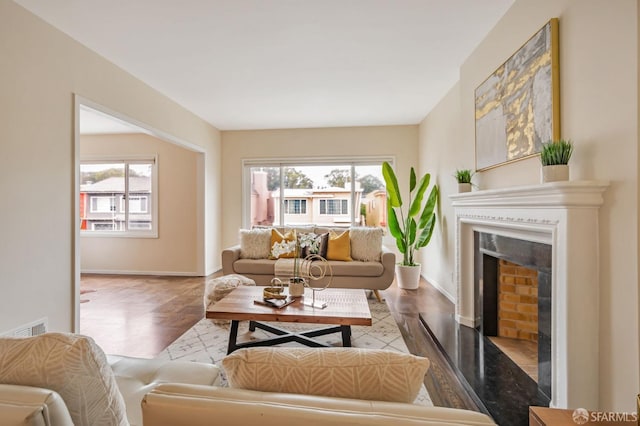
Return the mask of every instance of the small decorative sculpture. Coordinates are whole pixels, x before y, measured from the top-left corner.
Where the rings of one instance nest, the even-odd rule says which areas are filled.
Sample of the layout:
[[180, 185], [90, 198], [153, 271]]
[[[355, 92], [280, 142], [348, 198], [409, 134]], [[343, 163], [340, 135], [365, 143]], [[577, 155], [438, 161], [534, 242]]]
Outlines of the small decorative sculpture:
[[[305, 284], [312, 292], [312, 299], [310, 300], [305, 299], [303, 303], [308, 306], [322, 309], [326, 307], [327, 303], [324, 301], [316, 300], [316, 292], [322, 291], [329, 287], [331, 283], [333, 275], [332, 268], [328, 261], [320, 255], [314, 254], [308, 256], [302, 261], [301, 270], [306, 272], [308, 280], [305, 280]], [[326, 277], [327, 277], [325, 286], [319, 287], [314, 287], [311, 282], [321, 280]]]

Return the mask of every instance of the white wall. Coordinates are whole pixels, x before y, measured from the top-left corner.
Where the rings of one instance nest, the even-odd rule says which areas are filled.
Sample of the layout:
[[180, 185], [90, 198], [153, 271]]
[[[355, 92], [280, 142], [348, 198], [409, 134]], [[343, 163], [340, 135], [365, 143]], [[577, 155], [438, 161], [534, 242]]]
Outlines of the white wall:
[[161, 94], [52, 27], [11, 1], [0, 1], [0, 126], [1, 132], [0, 179], [0, 193], [2, 198], [0, 260], [0, 331], [9, 330], [44, 316], [48, 317], [50, 330], [71, 331], [74, 327], [73, 310], [76, 296], [74, 278], [74, 142], [73, 137], [74, 93], [200, 147], [205, 151], [206, 189], [206, 217], [203, 244], [206, 250], [206, 269], [212, 271], [219, 263], [219, 196], [220, 136], [219, 131]]
[[80, 151], [81, 159], [99, 156], [113, 157], [122, 156], [158, 156], [158, 193], [154, 195], [158, 198], [158, 238], [107, 237], [85, 235], [81, 236], [81, 272], [152, 274], [171, 275], [202, 275], [204, 271], [198, 271], [198, 259], [204, 255], [204, 247], [198, 245], [197, 230], [197, 217], [198, 195], [197, 188], [198, 156], [202, 155], [146, 134], [110, 134], [106, 135], [83, 135], [80, 139]]
[[[611, 181], [611, 185], [605, 195], [605, 203], [600, 212], [600, 311], [594, 314], [600, 317], [600, 345], [600, 369], [600, 409], [636, 411], [635, 396], [639, 390], [638, 265], [638, 15], [636, 0], [619, 0], [612, 2], [597, 0], [518, 0], [461, 67], [459, 83], [420, 125], [420, 165], [428, 170], [438, 168], [447, 179], [459, 167], [474, 167], [474, 89], [552, 17], [558, 17], [560, 29], [560, 76], [562, 137], [574, 140], [575, 153], [571, 161], [571, 179], [594, 179]], [[454, 230], [446, 224], [453, 224], [452, 210], [445, 205], [454, 189], [452, 182], [442, 186], [443, 226], [437, 244], [423, 252], [423, 262], [441, 287], [454, 296], [456, 290], [452, 283]], [[532, 158], [478, 173], [476, 182], [484, 189], [539, 183], [539, 159]], [[457, 121], [460, 131], [451, 128]], [[443, 137], [452, 137], [442, 146]], [[443, 255], [436, 255], [441, 247]]]
[[460, 121], [460, 85], [456, 84], [439, 103], [436, 109], [431, 112], [420, 125], [419, 130], [420, 143], [419, 150], [420, 169], [422, 173], [428, 172], [439, 186], [440, 194], [437, 222], [430, 244], [420, 251], [423, 276], [453, 302], [456, 294], [456, 286], [453, 281], [455, 254], [455, 246], [453, 237], [455, 230], [454, 212], [447, 194], [457, 193], [457, 181], [453, 176], [456, 169], [469, 169], [474, 170], [475, 158], [473, 147], [469, 147], [461, 138]]
[[[242, 223], [242, 160], [260, 158], [315, 157], [329, 157], [344, 156], [348, 158], [366, 156], [395, 156], [397, 170], [407, 170], [412, 166], [417, 167], [416, 157], [418, 138], [418, 125], [407, 126], [356, 127], [244, 131], [222, 131], [222, 155], [225, 160], [222, 167], [223, 183], [223, 207], [222, 218], [224, 225], [222, 240], [225, 247], [238, 243], [238, 232]], [[408, 188], [408, 173], [399, 173], [400, 188]]]

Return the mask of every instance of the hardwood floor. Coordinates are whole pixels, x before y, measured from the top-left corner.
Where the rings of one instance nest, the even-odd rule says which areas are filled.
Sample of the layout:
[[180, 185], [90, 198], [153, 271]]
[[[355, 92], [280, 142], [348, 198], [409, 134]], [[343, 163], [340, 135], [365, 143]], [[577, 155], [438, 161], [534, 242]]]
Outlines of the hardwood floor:
[[383, 292], [390, 310], [393, 314], [406, 343], [411, 353], [429, 358], [431, 365], [425, 380], [425, 384], [435, 406], [440, 406], [481, 411], [464, 387], [434, 340], [427, 331], [419, 317], [420, 313], [436, 310], [449, 313], [454, 311], [454, 305], [437, 290], [422, 278], [418, 290], [404, 290], [397, 288], [395, 281], [390, 288]]
[[81, 279], [80, 333], [93, 337], [106, 353], [148, 358], [154, 357], [204, 316], [203, 299], [204, 277], [175, 277], [108, 275], [83, 275]]
[[[174, 277], [103, 275], [83, 274], [81, 280], [81, 292], [80, 333], [91, 336], [107, 353], [152, 358], [180, 336], [202, 318], [204, 313], [202, 300], [205, 280], [218, 274], [207, 277]], [[413, 354], [428, 357], [432, 362], [424, 383], [435, 405], [439, 406], [479, 410], [463, 386], [434, 341], [421, 322], [419, 313], [435, 309], [453, 311], [453, 305], [433, 287], [423, 279], [418, 290], [401, 290], [395, 284], [381, 293], [394, 316], [409, 349]]]

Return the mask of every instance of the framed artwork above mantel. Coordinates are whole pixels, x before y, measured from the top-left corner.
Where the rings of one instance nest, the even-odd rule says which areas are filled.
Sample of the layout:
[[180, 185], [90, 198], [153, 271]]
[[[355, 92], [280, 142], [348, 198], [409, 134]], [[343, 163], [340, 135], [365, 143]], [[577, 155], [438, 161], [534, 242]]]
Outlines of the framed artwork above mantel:
[[559, 59], [558, 18], [553, 18], [547, 23], [483, 82], [475, 89], [475, 132], [476, 170], [480, 171], [536, 155], [540, 152], [542, 144], [550, 140], [560, 139]]

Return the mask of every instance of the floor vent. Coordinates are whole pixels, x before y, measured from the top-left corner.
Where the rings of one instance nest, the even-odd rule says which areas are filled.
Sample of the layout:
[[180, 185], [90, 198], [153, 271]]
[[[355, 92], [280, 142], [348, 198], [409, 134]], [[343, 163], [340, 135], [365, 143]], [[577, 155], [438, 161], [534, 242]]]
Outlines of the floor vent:
[[35, 336], [46, 333], [48, 327], [48, 323], [47, 318], [43, 318], [28, 324], [19, 327], [15, 329], [4, 334], [5, 336], [20, 337], [28, 337]]

